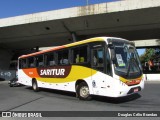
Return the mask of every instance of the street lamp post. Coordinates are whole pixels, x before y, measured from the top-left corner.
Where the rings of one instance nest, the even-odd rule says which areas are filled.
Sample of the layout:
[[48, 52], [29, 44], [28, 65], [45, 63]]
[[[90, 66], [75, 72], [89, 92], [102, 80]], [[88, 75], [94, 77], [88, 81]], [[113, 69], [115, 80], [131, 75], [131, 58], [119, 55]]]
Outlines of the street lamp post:
[[88, 7], [89, 1], [90, 0], [86, 0], [86, 3]]

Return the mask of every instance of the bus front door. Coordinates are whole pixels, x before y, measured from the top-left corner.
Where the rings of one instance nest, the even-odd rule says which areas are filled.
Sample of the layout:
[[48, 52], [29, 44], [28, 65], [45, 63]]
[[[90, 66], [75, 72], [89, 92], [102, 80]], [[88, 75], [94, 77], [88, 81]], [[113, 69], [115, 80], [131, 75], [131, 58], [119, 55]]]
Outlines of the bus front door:
[[105, 76], [106, 77], [104, 73], [105, 73], [105, 69], [104, 56], [104, 48], [101, 46], [102, 47], [98, 47], [94, 48], [94, 46], [91, 50], [91, 60], [92, 74], [94, 70], [94, 73], [96, 69], [96, 74], [92, 75], [92, 86], [93, 94], [99, 95], [101, 94], [101, 90], [106, 86], [105, 80]]

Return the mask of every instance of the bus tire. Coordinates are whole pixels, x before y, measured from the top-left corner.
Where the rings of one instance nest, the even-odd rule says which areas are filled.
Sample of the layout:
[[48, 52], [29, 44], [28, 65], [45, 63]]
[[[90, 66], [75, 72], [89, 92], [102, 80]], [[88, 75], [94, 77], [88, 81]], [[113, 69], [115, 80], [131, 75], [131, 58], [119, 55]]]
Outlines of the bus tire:
[[32, 85], [32, 89], [36, 92], [40, 91], [39, 90], [39, 88], [36, 80], [33, 80]]
[[87, 84], [85, 82], [81, 82], [77, 87], [77, 93], [76, 93], [78, 98], [81, 100], [91, 100], [91, 96], [89, 92], [89, 88]]

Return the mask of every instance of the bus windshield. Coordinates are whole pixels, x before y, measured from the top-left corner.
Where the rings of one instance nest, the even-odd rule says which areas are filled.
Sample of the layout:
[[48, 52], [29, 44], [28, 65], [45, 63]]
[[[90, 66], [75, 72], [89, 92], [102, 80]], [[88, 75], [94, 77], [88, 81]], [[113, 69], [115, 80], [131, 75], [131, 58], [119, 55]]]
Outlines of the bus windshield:
[[140, 76], [142, 74], [141, 71], [141, 66], [138, 55], [134, 46], [130, 44], [122, 44], [124, 45], [118, 44], [120, 45], [115, 45], [114, 49], [115, 51], [115, 72], [116, 74], [125, 78], [134, 78]]

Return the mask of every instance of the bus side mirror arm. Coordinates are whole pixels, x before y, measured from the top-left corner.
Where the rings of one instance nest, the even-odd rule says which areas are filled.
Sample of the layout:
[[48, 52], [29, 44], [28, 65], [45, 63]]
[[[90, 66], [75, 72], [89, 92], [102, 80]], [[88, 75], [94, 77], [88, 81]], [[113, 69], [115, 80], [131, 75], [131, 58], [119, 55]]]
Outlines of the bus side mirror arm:
[[114, 64], [115, 60], [115, 47], [112, 43], [111, 40], [108, 44], [109, 49], [110, 47], [111, 55], [111, 59], [113, 62]]
[[108, 45], [109, 49], [110, 47], [111, 55], [111, 59], [113, 62], [114, 64], [115, 62], [115, 46], [111, 43], [113, 42], [109, 42]]
[[111, 59], [114, 63], [115, 61], [116, 58], [115, 57], [115, 50], [113, 49], [111, 49]]

